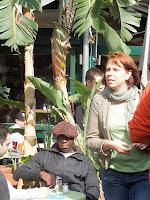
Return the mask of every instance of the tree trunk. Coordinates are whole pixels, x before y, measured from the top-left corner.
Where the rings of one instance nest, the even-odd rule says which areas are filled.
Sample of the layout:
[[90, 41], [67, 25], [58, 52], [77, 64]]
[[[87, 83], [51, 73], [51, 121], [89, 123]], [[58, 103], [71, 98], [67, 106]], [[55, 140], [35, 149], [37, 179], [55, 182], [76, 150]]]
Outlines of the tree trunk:
[[57, 89], [62, 91], [63, 97], [64, 105], [66, 105], [67, 111], [68, 111], [66, 116], [63, 116], [63, 119], [75, 125], [75, 123], [72, 112], [71, 107], [69, 100], [67, 88], [66, 83], [67, 85], [66, 74], [66, 60], [68, 52], [68, 50], [71, 46], [69, 41], [70, 39], [70, 33], [72, 26], [74, 12], [73, 10], [74, 0], [69, 0], [65, 1], [61, 0], [59, 2], [59, 17], [52, 34], [51, 42], [52, 60], [52, 64], [54, 76], [54, 82]]
[[25, 104], [25, 116], [27, 124], [25, 127], [24, 138], [24, 156], [33, 155], [37, 152], [36, 142], [36, 138], [35, 121], [35, 88], [27, 78], [27, 76], [34, 76], [33, 57], [33, 44], [29, 45], [30, 46], [25, 47], [25, 62], [24, 60], [25, 66], [25, 81], [24, 86]]

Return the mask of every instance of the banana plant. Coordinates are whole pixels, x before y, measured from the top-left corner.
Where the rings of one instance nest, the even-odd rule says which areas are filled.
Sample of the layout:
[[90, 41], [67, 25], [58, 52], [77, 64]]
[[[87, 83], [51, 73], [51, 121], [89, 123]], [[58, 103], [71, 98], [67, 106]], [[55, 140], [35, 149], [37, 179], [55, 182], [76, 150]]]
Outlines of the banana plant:
[[63, 103], [65, 104], [67, 111], [67, 119], [65, 119], [74, 125], [76, 125], [75, 124], [68, 95], [67, 89], [66, 70], [66, 62], [68, 51], [68, 50], [71, 46], [69, 41], [72, 28], [74, 13], [74, 0], [60, 0], [59, 3], [59, 15], [58, 20], [53, 31], [52, 37], [51, 40], [52, 64], [54, 75], [54, 79], [55, 87], [62, 92], [63, 96]]
[[128, 1], [122, 0], [88, 0], [90, 1], [84, 0], [75, 0], [75, 23], [73, 29], [74, 27], [75, 34], [78, 34], [79, 38], [85, 31], [89, 30], [91, 38], [92, 37], [93, 37], [92, 33], [92, 29], [96, 30], [99, 33], [103, 36], [109, 51], [123, 51], [127, 53], [131, 53], [129, 47], [124, 43], [131, 40], [132, 38], [132, 33], [134, 33], [138, 31], [134, 28], [140, 26], [141, 14], [138, 12], [134, 10], [133, 6], [137, 4], [140, 1], [136, 0], [126, 0]]
[[[49, 83], [44, 81], [40, 78], [39, 78], [32, 76], [28, 76], [28, 78], [33, 85], [45, 96], [48, 98], [52, 105], [52, 111], [55, 111], [60, 116], [62, 120], [69, 121], [71, 123], [73, 122], [75, 126], [75, 124], [73, 116], [71, 116], [69, 110], [68, 112], [68, 108], [66, 104], [66, 100], [64, 99], [64, 95], [60, 89], [57, 89], [55, 85]], [[83, 140], [82, 133], [83, 132], [79, 130], [77, 139], [77, 143], [83, 151], [83, 152], [87, 153], [85, 151], [85, 142]], [[69, 96], [68, 97], [69, 99]]]
[[37, 10], [41, 11], [42, 7], [41, 6], [41, 0], [2, 0], [0, 3], [0, 40], [4, 40], [4, 46], [10, 47], [12, 51], [17, 51], [19, 54], [19, 46], [24, 46], [25, 48], [24, 54], [25, 72], [25, 84], [24, 88], [25, 92], [25, 110], [27, 125], [25, 128], [24, 137], [24, 155], [26, 156], [30, 154], [33, 155], [36, 153], [36, 143], [35, 120], [35, 95], [34, 97], [35, 92], [35, 88], [31, 83], [27, 81], [26, 76], [31, 74], [34, 75], [33, 60], [33, 45], [37, 35], [38, 27], [37, 23], [34, 21], [34, 17], [33, 10]]
[[[78, 96], [80, 101], [81, 101], [84, 108], [84, 116], [83, 120], [84, 128], [82, 131], [79, 126], [77, 126], [78, 132], [78, 137], [76, 142], [79, 147], [80, 145], [80, 147], [84, 153], [88, 155], [93, 161], [96, 168], [96, 169], [100, 169], [100, 165], [98, 160], [98, 156], [90, 151], [90, 149], [88, 149], [86, 144], [87, 128], [86, 130], [88, 118], [90, 105], [92, 97], [96, 90], [96, 86], [92, 89], [89, 88], [79, 81], [71, 79], [72, 83], [73, 82], [75, 90], [79, 94]], [[66, 107], [62, 92], [55, 87], [55, 85], [49, 83], [44, 81], [40, 78], [35, 77], [33, 76], [29, 76], [28, 78], [35, 87], [45, 96], [46, 96], [51, 103], [52, 105], [52, 112], [54, 109], [54, 111], [58, 113], [58, 114], [63, 120], [71, 122], [70, 121], [70, 116]], [[73, 96], [69, 96], [69, 99], [73, 104], [74, 100], [74, 94]]]

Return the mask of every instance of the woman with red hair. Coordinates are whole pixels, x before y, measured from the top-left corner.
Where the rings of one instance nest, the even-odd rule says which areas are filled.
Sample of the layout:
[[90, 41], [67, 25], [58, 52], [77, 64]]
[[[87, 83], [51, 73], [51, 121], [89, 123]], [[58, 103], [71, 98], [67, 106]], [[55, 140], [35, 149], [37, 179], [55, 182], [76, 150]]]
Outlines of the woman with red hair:
[[132, 144], [130, 140], [130, 133], [128, 123], [132, 118], [138, 104], [140, 92], [136, 85], [139, 80], [139, 75], [137, 67], [133, 59], [125, 53], [117, 52], [108, 55], [108, 59], [106, 65], [105, 76], [106, 88], [95, 95], [92, 101], [90, 110], [88, 126], [88, 145], [101, 155], [100, 157], [103, 168], [102, 173], [102, 185], [104, 192], [105, 200], [150, 200], [150, 186], [148, 182], [148, 170], [150, 162], [150, 156], [142, 151], [146, 147], [141, 144]]

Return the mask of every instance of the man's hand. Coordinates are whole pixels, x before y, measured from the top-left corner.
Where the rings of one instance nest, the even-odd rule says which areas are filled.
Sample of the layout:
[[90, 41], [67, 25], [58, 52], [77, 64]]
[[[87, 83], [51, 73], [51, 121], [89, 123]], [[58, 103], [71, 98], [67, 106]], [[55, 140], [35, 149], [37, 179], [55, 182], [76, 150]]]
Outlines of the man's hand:
[[42, 180], [46, 182], [47, 186], [49, 186], [53, 188], [55, 187], [56, 183], [56, 176], [53, 174], [51, 174], [45, 171], [40, 171], [40, 176]]

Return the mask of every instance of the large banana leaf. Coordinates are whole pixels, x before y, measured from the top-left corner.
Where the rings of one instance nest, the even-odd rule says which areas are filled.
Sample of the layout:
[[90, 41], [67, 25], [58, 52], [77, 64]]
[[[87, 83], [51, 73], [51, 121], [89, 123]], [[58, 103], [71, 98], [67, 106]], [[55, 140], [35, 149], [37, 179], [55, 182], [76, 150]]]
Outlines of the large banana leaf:
[[75, 80], [71, 78], [70, 79], [70, 80], [72, 83], [76, 92], [82, 95], [87, 96], [89, 97], [91, 93], [92, 89], [86, 86], [81, 82], [77, 80]]
[[65, 113], [67, 112], [66, 109], [66, 108], [63, 103], [63, 95], [61, 91], [57, 89], [55, 89], [55, 87], [51, 84], [44, 81], [40, 78], [39, 78], [32, 76], [28, 76], [28, 78], [35, 87], [45, 96], [53, 103], [53, 105], [57, 107], [57, 108]]
[[133, 37], [131, 33], [132, 32], [134, 33], [138, 31], [133, 27], [138, 27], [140, 26], [141, 14], [133, 9], [129, 11], [128, 8], [128, 6], [131, 6], [136, 4], [137, 2], [133, 0], [123, 1], [125, 0], [117, 0], [115, 1], [114, 2], [114, 6], [110, 7], [110, 11], [112, 16], [115, 18], [113, 19], [118, 19], [120, 22], [121, 27], [120, 34], [120, 35], [124, 42], [126, 41], [130, 41], [132, 38]]
[[11, 47], [12, 52], [13, 50], [18, 51], [18, 46], [26, 46], [34, 42], [38, 30], [38, 26], [37, 23], [32, 20], [29, 19], [21, 14], [18, 13], [15, 5], [15, 1], [11, 0], [4, 0], [0, 1], [0, 40], [6, 40], [6, 42], [2, 45], [6, 46]]
[[92, 89], [86, 86], [81, 82], [77, 80], [74, 80], [70, 78], [70, 79], [73, 84], [75, 91], [79, 94], [78, 97], [81, 103], [82, 108], [85, 110], [86, 110], [87, 105], [87, 101], [91, 93]]
[[105, 32], [104, 36], [105, 42], [109, 51], [122, 51], [128, 54], [130, 53], [130, 49], [122, 40], [113, 28], [106, 23], [105, 24]]
[[[129, 54], [130, 50], [125, 44], [124, 41], [128, 40], [127, 41], [131, 40], [132, 36], [133, 35], [129, 32], [136, 32], [135, 25], [137, 28], [140, 24], [140, 19], [141, 15], [130, 10], [130, 12], [126, 10], [125, 11], [125, 6], [128, 7], [136, 4], [138, 2], [135, 0], [118, 0], [114, 1], [110, 0], [75, 0], [75, 10], [76, 8], [75, 17], [75, 21], [74, 28], [75, 32], [79, 37], [86, 31], [91, 27], [104, 36], [106, 43], [107, 46], [110, 51], [123, 51]], [[107, 21], [109, 15], [110, 18], [112, 16], [119, 21], [121, 25], [120, 36], [118, 34], [112, 27], [111, 20]], [[109, 11], [110, 8], [110, 13]], [[129, 17], [129, 22], [128, 20]]]
[[103, 33], [104, 31], [104, 26], [105, 18], [104, 20], [103, 16], [99, 15], [100, 12], [98, 11], [97, 13], [97, 9], [100, 10], [102, 5], [104, 6], [105, 2], [106, 4], [106, 5], [110, 3], [110, 0], [105, 0], [107, 1], [101, 0], [101, 4], [100, 1], [96, 0], [76, 0], [75, 3], [75, 23], [73, 27], [75, 31], [76, 35], [77, 33], [79, 37], [86, 31], [89, 29], [88, 28], [92, 27], [99, 30], [100, 33]]

